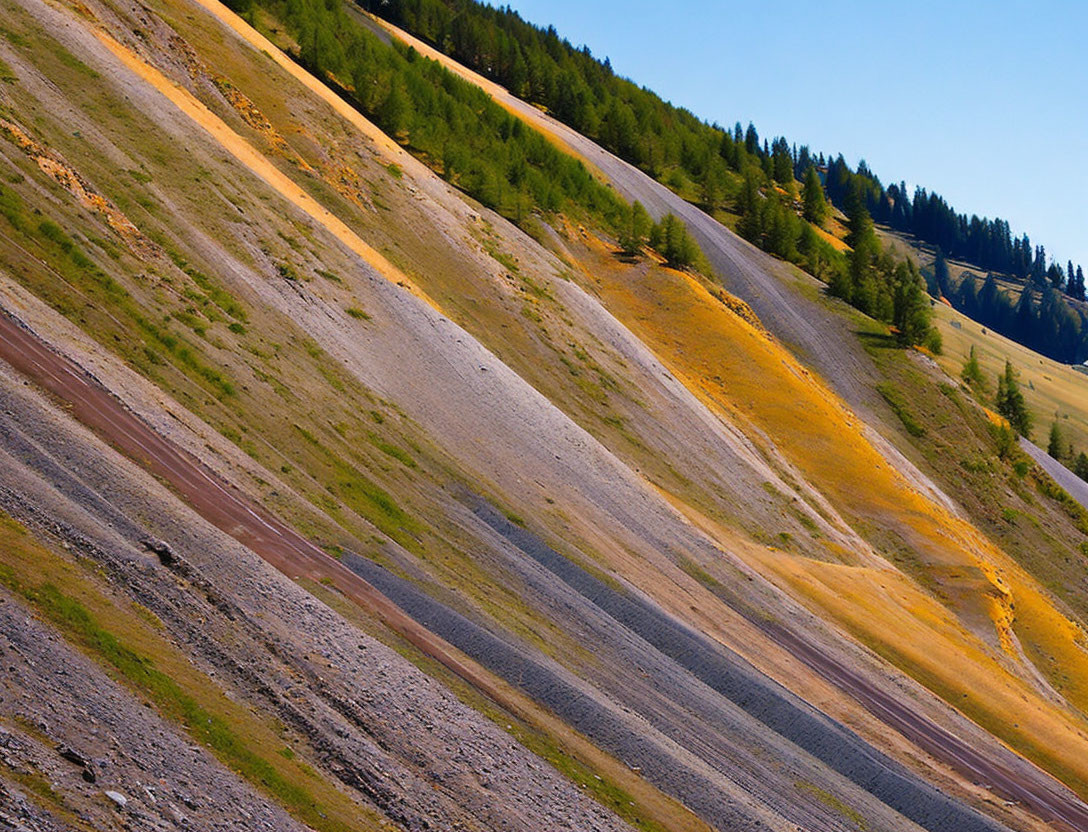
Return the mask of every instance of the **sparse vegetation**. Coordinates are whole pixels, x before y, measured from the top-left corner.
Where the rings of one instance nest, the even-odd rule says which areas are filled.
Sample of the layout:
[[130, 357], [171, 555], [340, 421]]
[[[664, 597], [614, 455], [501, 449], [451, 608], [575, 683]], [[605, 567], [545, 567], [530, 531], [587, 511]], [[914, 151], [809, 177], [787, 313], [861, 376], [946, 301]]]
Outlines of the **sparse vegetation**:
[[[314, 829], [324, 832], [347, 832], [355, 827], [359, 810], [337, 794], [340, 806], [323, 805], [316, 797], [297, 763], [274, 762], [240, 732], [246, 725], [240, 724], [238, 714], [221, 711], [225, 698], [207, 691], [198, 692], [159, 669], [154, 659], [131, 645], [131, 632], [126, 636], [108, 627], [79, 600], [50, 580], [32, 581], [34, 573], [48, 573], [79, 585], [83, 594], [95, 598], [99, 606], [109, 604], [89, 588], [85, 576], [75, 576], [52, 555], [31, 542], [24, 530], [8, 517], [0, 513], [0, 584], [21, 598], [79, 648], [103, 665], [117, 680], [153, 702], [165, 717], [181, 725], [196, 740], [213, 751], [224, 763]], [[120, 614], [131, 629], [137, 617]], [[144, 636], [156, 644], [155, 636]]]
[[877, 390], [898, 417], [909, 434], [915, 437], [920, 437], [926, 434], [925, 427], [921, 424], [910, 409], [902, 393], [891, 383], [886, 382], [878, 385]]
[[205, 361], [194, 347], [165, 323], [158, 324], [140, 307], [132, 296], [121, 284], [102, 269], [51, 219], [37, 216], [27, 210], [14, 190], [0, 185], [0, 215], [6, 220], [10, 230], [39, 252], [51, 268], [47, 270], [29, 270], [21, 273], [54, 309], [78, 323], [88, 314], [87, 301], [92, 299], [111, 312], [115, 322], [123, 321], [128, 339], [116, 339], [117, 348], [130, 357], [161, 365], [167, 362], [214, 393], [220, 399], [235, 395], [235, 385], [221, 371]]

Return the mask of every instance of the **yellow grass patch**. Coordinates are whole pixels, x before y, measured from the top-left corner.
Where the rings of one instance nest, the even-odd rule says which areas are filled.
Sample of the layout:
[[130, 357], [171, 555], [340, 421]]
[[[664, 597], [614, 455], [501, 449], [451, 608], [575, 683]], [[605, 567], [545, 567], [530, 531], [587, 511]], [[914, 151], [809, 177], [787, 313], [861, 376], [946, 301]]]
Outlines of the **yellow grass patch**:
[[936, 309], [935, 320], [943, 338], [943, 355], [936, 358], [944, 370], [954, 377], [958, 377], [973, 345], [987, 384], [987, 395], [992, 396], [996, 388], [996, 376], [1003, 371], [1006, 359], [1011, 360], [1020, 375], [1022, 391], [1036, 422], [1034, 433], [1036, 440], [1045, 446], [1050, 424], [1056, 417], [1067, 442], [1072, 442], [1078, 451], [1088, 452], [1088, 375], [1037, 353], [1002, 336], [948, 307], [941, 306]]
[[1060, 612], [1031, 577], [973, 527], [915, 489], [866, 438], [860, 420], [783, 347], [721, 303], [701, 281], [692, 275], [654, 267], [630, 268], [624, 272], [591, 266], [595, 287], [607, 307], [648, 344], [667, 367], [709, 407], [743, 426], [749, 420], [851, 521], [889, 531], [909, 545], [916, 570], [938, 594], [927, 593], [906, 574], [850, 563], [828, 563], [755, 547], [742, 547], [738, 553], [985, 727], [1083, 792], [1088, 793], [1088, 748], [1083, 720], [1038, 692], [1036, 670], [1021, 665], [1015, 637], [1035, 662], [1042, 652], [1059, 658], [1068, 683], [1064, 692], [1078, 707], [1087, 707], [1088, 659], [1081, 631]]
[[829, 243], [832, 247], [841, 252], [845, 252], [850, 250], [850, 248], [843, 239], [818, 226], [813, 226], [819, 237]]

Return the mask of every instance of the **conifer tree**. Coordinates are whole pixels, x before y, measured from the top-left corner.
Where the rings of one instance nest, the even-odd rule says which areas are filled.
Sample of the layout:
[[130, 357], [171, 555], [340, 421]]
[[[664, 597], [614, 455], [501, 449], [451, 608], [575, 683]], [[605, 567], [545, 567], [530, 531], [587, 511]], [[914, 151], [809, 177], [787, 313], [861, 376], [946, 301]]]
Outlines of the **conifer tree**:
[[816, 225], [822, 225], [826, 219], [828, 211], [827, 203], [819, 177], [814, 166], [810, 164], [806, 169], [803, 185], [803, 213], [805, 220]]
[[1067, 288], [1067, 292], [1071, 298], [1084, 301], [1086, 298], [1086, 290], [1084, 273], [1081, 266], [1077, 266], [1075, 276], [1070, 278]]
[[1055, 419], [1051, 426], [1048, 443], [1047, 454], [1058, 461], [1063, 457], [1062, 439], [1062, 434], [1058, 423]]
[[626, 211], [619, 239], [619, 243], [624, 253], [630, 255], [637, 255], [646, 243], [652, 222], [647, 212], [640, 202], [634, 201]]
[[758, 155], [760, 151], [758, 132], [753, 124], [749, 122], [745, 135], [744, 141], [746, 151], [752, 155]]
[[737, 228], [739, 234], [750, 242], [760, 246], [763, 232], [761, 205], [762, 199], [760, 195], [755, 173], [751, 169], [746, 173], [744, 182], [737, 201], [737, 211], [740, 217]]
[[1083, 480], [1088, 481], [1088, 454], [1081, 452], [1078, 456], [1073, 467], [1073, 472]]
[[783, 138], [777, 138], [774, 143], [772, 149], [773, 173], [774, 180], [780, 184], [792, 183], [793, 177], [793, 161], [788, 142]]
[[924, 343], [929, 333], [932, 310], [920, 276], [911, 261], [900, 262], [896, 269], [896, 282], [893, 307], [893, 322], [898, 332], [897, 336], [900, 343], [906, 346], [912, 346]]
[[695, 265], [699, 257], [699, 249], [683, 222], [673, 214], [669, 213], [651, 229], [649, 244], [664, 257], [668, 265], [678, 268], [683, 268]]
[[976, 390], [980, 389], [984, 383], [984, 377], [977, 357], [976, 348], [972, 345], [969, 352], [969, 355], [961, 371], [961, 378], [969, 385]]
[[951, 294], [950, 280], [950, 274], [946, 258], [942, 250], [938, 248], [936, 254], [936, 258], [934, 264], [934, 280], [938, 293], [946, 298]]
[[1017, 375], [1010, 361], [1006, 360], [1005, 371], [998, 378], [998, 389], [995, 403], [998, 413], [1007, 419], [1013, 430], [1020, 435], [1029, 439], [1032, 420], [1018, 382]]
[[388, 93], [380, 108], [378, 115], [379, 122], [384, 132], [397, 139], [401, 140], [408, 129], [408, 122], [410, 114], [410, 103], [400, 83], [395, 82], [391, 85]]

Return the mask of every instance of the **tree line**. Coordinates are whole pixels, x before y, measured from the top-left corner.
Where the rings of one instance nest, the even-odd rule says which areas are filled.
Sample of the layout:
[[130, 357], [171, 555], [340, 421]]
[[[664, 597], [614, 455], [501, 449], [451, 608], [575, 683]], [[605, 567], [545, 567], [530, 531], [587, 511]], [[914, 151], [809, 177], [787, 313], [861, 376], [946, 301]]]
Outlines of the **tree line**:
[[[580, 161], [556, 148], [547, 138], [495, 103], [487, 93], [399, 42], [386, 43], [338, 3], [321, 0], [227, 0], [234, 10], [249, 17], [255, 6], [261, 6], [280, 22], [299, 46], [294, 58], [331, 86], [383, 130], [448, 181], [520, 226], [527, 226], [533, 212], [560, 212], [594, 221], [602, 230], [618, 233], [630, 225], [631, 208], [612, 189], [595, 179]], [[669, 264], [678, 267], [705, 266], [705, 258], [679, 218], [669, 215], [659, 224], [648, 222], [640, 244], [659, 249]]]
[[[996, 273], [991, 271], [984, 280], [967, 273], [957, 282], [951, 278], [947, 257], [955, 250], [955, 234], [933, 231], [944, 227], [943, 221], [927, 226], [927, 216], [952, 217], [944, 208], [931, 208], [944, 202], [920, 189], [915, 193], [917, 209], [906, 207], [902, 186], [892, 186], [886, 191], [862, 161], [855, 172], [839, 157], [828, 164], [825, 186], [829, 199], [848, 213], [858, 208], [859, 200], [874, 219], [938, 245], [928, 288], [934, 296], [943, 297], [967, 316], [1017, 342], [1063, 363], [1079, 363], [1088, 359], [1088, 307], [1074, 301], [1083, 300], [1083, 270], [1069, 263], [1065, 268], [1053, 263], [1047, 265], [1045, 250], [1041, 246], [1031, 253], [1030, 239], [1014, 240], [1007, 247], [1011, 259], [1002, 261], [1004, 273], [1025, 279], [1022, 286], [1003, 288]], [[1002, 226], [1005, 239], [1009, 228], [1003, 221], [968, 222], [961, 216], [954, 224], [969, 229]], [[924, 225], [910, 226], [915, 219]]]
[[[853, 171], [840, 156], [827, 158], [779, 137], [768, 143], [751, 123], [727, 128], [705, 122], [625, 78], [616, 75], [607, 59], [598, 61], [587, 47], [576, 48], [554, 30], [529, 24], [509, 7], [494, 7], [472, 0], [359, 0], [374, 11], [523, 98], [548, 109], [556, 117], [675, 190], [698, 195], [703, 208], [713, 214], [739, 179], [740, 189], [732, 203], [741, 219], [737, 231], [769, 252], [795, 263], [830, 283], [837, 274], [836, 293], [887, 320], [888, 298], [894, 298], [895, 267], [868, 252], [854, 269], [809, 225], [821, 223], [826, 214], [811, 180], [823, 178], [828, 199], [850, 215], [852, 195], [858, 195], [870, 219], [903, 231], [983, 269], [1033, 280], [1034, 317], [1038, 324], [1030, 337], [1013, 327], [1005, 332], [1018, 340], [1044, 345], [1043, 352], [1065, 361], [1075, 361], [1088, 347], [1069, 347], [1070, 340], [1082, 344], [1088, 336], [1083, 314], [1065, 301], [1085, 297], [1082, 268], [1048, 262], [1043, 247], [1033, 247], [1026, 236], [1014, 238], [1006, 221], [969, 218], [952, 210], [942, 197], [919, 188], [909, 197], [902, 183], [885, 188], [863, 161]], [[1079, 337], [1072, 337], [1066, 313], [1053, 311], [1063, 305], [1073, 313]], [[795, 179], [806, 184], [801, 205], [789, 191]], [[1044, 298], [1046, 285], [1064, 295], [1060, 304]], [[1049, 340], [1056, 329], [1064, 332], [1057, 347]]]
[[[1029, 283], [1021, 289], [1018, 296], [1002, 289], [991, 272], [982, 283], [972, 275], [965, 276], [956, 287], [949, 286], [940, 289], [955, 307], [974, 320], [1042, 354], [1067, 363], [1078, 363], [1088, 358], [1088, 326], [1084, 314], [1068, 304], [1057, 289], [1052, 286]], [[942, 259], [939, 254], [935, 280], [938, 285], [942, 282]]]
[[827, 193], [835, 204], [842, 205], [855, 177], [863, 180], [862, 190], [866, 197], [867, 207], [877, 222], [909, 234], [941, 250], [946, 256], [964, 261], [984, 270], [1005, 274], [1041, 285], [1046, 283], [1076, 300], [1085, 301], [1085, 281], [1083, 268], [1068, 261], [1065, 265], [1048, 259], [1044, 245], [1033, 246], [1028, 234], [1013, 237], [1008, 222], [999, 218], [991, 220], [957, 212], [939, 195], [918, 186], [911, 196], [903, 182], [885, 187], [862, 160], [853, 172], [841, 155], [827, 163]]

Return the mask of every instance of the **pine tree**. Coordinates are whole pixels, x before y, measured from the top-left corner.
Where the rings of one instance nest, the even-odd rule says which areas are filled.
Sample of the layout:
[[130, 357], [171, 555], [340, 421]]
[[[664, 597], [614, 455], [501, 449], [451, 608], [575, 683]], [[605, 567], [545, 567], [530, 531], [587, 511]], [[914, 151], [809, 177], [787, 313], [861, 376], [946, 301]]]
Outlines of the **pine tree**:
[[676, 268], [683, 268], [695, 265], [699, 257], [699, 249], [683, 222], [670, 212], [659, 223], [654, 225], [650, 235], [650, 245], [666, 259], [667, 264]]
[[646, 243], [652, 222], [647, 212], [640, 202], [634, 201], [625, 213], [624, 220], [618, 242], [626, 255], [637, 255]]
[[998, 390], [995, 402], [998, 413], [1007, 419], [1013, 430], [1020, 435], [1030, 438], [1031, 424], [1032, 420], [1019, 385], [1016, 372], [1007, 359], [1003, 375], [998, 376]]
[[849, 281], [849, 296], [843, 296], [853, 305], [866, 314], [875, 317], [877, 305], [877, 295], [875, 262], [879, 254], [879, 244], [872, 230], [870, 220], [868, 231], [855, 240], [853, 250], [847, 255], [847, 274]]
[[793, 181], [793, 160], [788, 143], [784, 138], [777, 138], [774, 143], [772, 148], [773, 174], [774, 180], [780, 184], [785, 184]]
[[400, 83], [394, 82], [381, 106], [378, 115], [378, 121], [384, 132], [399, 141], [403, 140], [407, 131], [411, 108], [410, 103]]
[[822, 225], [826, 219], [828, 211], [827, 201], [815, 167], [811, 164], [806, 168], [803, 186], [803, 215], [808, 222], [818, 225]]
[[760, 151], [758, 132], [750, 121], [745, 134], [744, 142], [746, 151], [752, 155], [758, 155]]
[[712, 217], [719, 206], [723, 175], [720, 163], [713, 156], [711, 161], [706, 165], [701, 184], [701, 193], [703, 207]]
[[757, 245], [761, 245], [763, 230], [761, 204], [762, 200], [755, 175], [751, 169], [746, 173], [744, 182], [737, 200], [737, 212], [740, 216], [737, 228], [738, 233], [747, 240]]
[[1060, 264], [1054, 263], [1048, 269], [1046, 275], [1048, 280], [1053, 287], [1057, 289], [1061, 289], [1065, 282], [1065, 275]]
[[1062, 434], [1058, 422], [1055, 420], [1052, 424], [1049, 436], [1047, 452], [1051, 457], [1057, 460], [1061, 459], [1063, 455], [1062, 440]]
[[1081, 452], [1077, 458], [1073, 468], [1074, 473], [1083, 480], [1088, 481], [1088, 454]]
[[1075, 277], [1071, 277], [1067, 288], [1067, 292], [1071, 298], [1084, 301], [1086, 298], [1086, 292], [1085, 279], [1082, 268], [1079, 265], [1076, 269]]
[[893, 323], [898, 332], [897, 336], [900, 343], [906, 346], [912, 346], [924, 343], [929, 335], [932, 310], [920, 276], [912, 263], [905, 261], [896, 266], [896, 282], [893, 305]]
[[946, 258], [944, 252], [938, 247], [934, 267], [934, 281], [937, 289], [941, 296], [947, 297], [951, 294], [950, 279], [950, 274]]
[[961, 378], [969, 385], [976, 390], [981, 389], [984, 383], [984, 377], [977, 357], [976, 348], [972, 345], [969, 352], [969, 355], [961, 371]]

